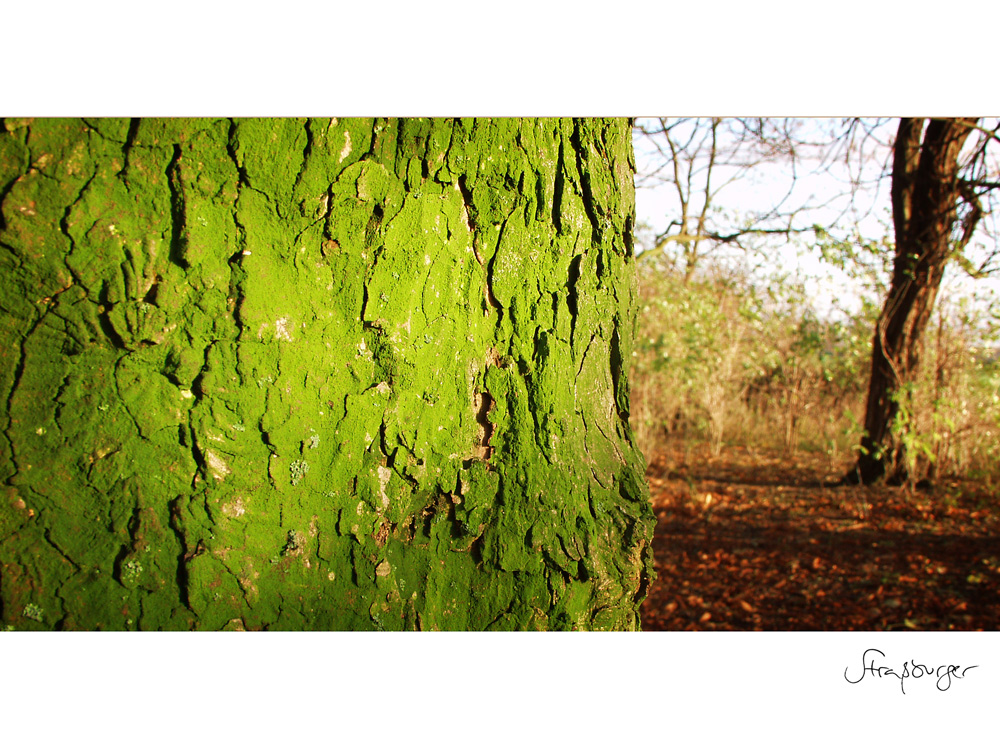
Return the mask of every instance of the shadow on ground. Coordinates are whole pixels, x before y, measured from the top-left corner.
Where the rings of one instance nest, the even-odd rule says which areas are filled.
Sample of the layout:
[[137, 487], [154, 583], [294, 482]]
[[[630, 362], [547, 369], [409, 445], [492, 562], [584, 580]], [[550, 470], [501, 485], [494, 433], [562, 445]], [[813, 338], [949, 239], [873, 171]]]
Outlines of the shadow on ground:
[[651, 459], [647, 475], [657, 519], [654, 546], [658, 578], [641, 610], [643, 630], [996, 630], [1000, 621], [1000, 504], [993, 490], [969, 481], [943, 481], [927, 492], [905, 487], [825, 487], [848, 467], [832, 472], [828, 461], [800, 456], [794, 459], [729, 447], [716, 459], [706, 451], [669, 447]]

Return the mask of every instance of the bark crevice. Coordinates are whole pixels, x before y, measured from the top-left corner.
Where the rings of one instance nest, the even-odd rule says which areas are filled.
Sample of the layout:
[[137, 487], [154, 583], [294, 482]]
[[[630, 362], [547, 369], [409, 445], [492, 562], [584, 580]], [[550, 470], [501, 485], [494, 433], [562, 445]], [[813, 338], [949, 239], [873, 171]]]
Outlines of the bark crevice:
[[575, 154], [577, 171], [580, 181], [580, 186], [585, 210], [592, 227], [591, 243], [599, 248], [602, 241], [602, 227], [593, 196], [586, 149], [582, 144], [579, 121], [574, 121], [573, 131], [570, 137]]
[[189, 263], [186, 258], [187, 243], [186, 228], [186, 209], [183, 186], [180, 174], [182, 151], [180, 144], [174, 144], [172, 156], [166, 169], [167, 182], [170, 190], [171, 216], [171, 234], [169, 250], [169, 260], [185, 271], [189, 268]]

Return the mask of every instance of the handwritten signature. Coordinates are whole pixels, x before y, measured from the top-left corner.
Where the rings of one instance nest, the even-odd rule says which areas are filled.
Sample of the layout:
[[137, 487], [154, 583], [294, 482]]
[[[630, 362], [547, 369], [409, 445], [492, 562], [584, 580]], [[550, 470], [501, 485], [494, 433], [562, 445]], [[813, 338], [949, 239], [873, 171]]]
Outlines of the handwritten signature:
[[844, 679], [852, 684], [860, 683], [868, 673], [880, 678], [888, 676], [898, 678], [900, 682], [901, 690], [905, 695], [905, 679], [910, 678], [919, 678], [927, 676], [937, 676], [936, 687], [939, 691], [946, 691], [952, 686], [952, 677], [959, 679], [964, 678], [968, 671], [979, 666], [974, 665], [963, 668], [957, 665], [942, 665], [935, 668], [919, 663], [912, 659], [908, 662], [904, 662], [901, 672], [887, 666], [875, 666], [876, 655], [869, 657], [869, 653], [877, 654], [886, 657], [881, 650], [870, 648], [865, 650], [862, 659], [862, 671], [858, 679], [852, 681], [847, 675], [849, 668], [845, 668]]

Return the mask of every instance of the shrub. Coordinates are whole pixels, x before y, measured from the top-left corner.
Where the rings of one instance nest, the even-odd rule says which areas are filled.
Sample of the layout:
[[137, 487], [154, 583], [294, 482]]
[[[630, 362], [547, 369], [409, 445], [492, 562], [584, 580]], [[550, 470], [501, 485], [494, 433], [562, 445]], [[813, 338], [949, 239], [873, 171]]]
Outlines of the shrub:
[[[639, 263], [640, 309], [633, 363], [632, 425], [642, 450], [649, 456], [670, 440], [708, 441], [716, 455], [726, 443], [779, 450], [821, 452], [829, 458], [831, 471], [841, 470], [853, 460], [860, 440], [870, 370], [871, 338], [879, 308], [868, 301], [857, 312], [834, 320], [819, 318], [801, 284], [778, 276], [756, 285], [741, 276], [704, 274], [686, 282], [679, 273], [647, 261]], [[894, 427], [898, 438], [908, 447], [914, 475], [959, 473], [995, 476], [1000, 474], [1000, 369], [996, 346], [996, 323], [967, 299], [939, 300], [935, 327], [927, 333], [920, 376], [900, 394], [900, 416]]]

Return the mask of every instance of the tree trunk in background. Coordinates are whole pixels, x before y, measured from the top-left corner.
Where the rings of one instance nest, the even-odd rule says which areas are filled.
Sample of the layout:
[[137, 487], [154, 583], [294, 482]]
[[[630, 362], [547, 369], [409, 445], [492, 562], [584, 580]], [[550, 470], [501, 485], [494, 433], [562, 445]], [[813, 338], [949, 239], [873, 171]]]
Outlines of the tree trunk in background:
[[0, 404], [0, 482], [0, 616], [7, 627], [59, 629], [633, 629], [653, 571], [650, 542], [654, 523], [639, 455], [628, 427], [628, 384], [636, 295], [631, 239], [633, 203], [631, 134], [627, 121], [230, 120], [7, 120], [0, 132]]
[[931, 315], [946, 264], [952, 254], [952, 243], [959, 200], [959, 154], [976, 121], [972, 119], [933, 119], [924, 128], [924, 119], [901, 118], [893, 153], [892, 199], [895, 240], [895, 255], [890, 289], [874, 333], [870, 386], [865, 419], [865, 431], [856, 466], [846, 478], [848, 482], [869, 484], [879, 480], [891, 469], [893, 481], [906, 479], [905, 445], [893, 439], [892, 426], [899, 412], [899, 399], [905, 385], [911, 381], [919, 363], [922, 336]]

